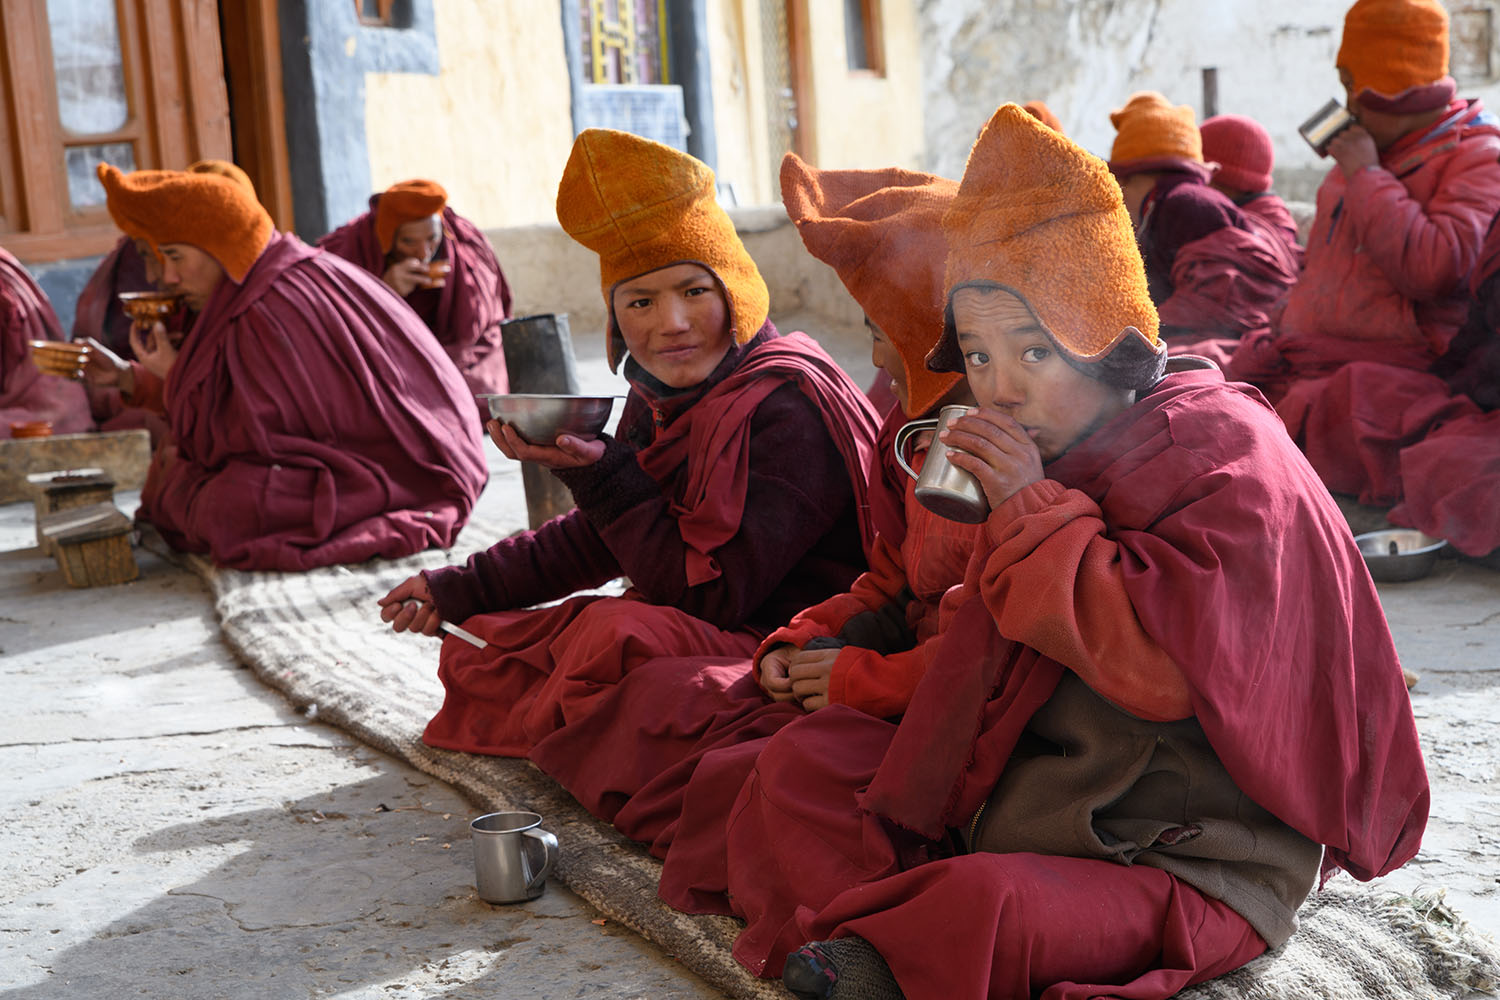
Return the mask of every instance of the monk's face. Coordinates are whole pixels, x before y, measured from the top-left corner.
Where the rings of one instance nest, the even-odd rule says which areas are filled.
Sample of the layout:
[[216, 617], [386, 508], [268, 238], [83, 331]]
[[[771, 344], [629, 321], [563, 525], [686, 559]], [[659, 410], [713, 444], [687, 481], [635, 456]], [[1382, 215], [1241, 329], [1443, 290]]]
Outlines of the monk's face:
[[883, 330], [867, 316], [864, 322], [872, 337], [871, 360], [875, 367], [881, 370], [889, 377], [891, 390], [896, 397], [903, 412], [909, 413], [909, 391], [905, 366], [899, 352], [886, 336]]
[[952, 302], [955, 325], [971, 391], [979, 405], [996, 408], [1015, 418], [1035, 444], [1044, 463], [1053, 461], [1133, 402], [1133, 391], [1111, 387], [1080, 372], [1068, 363], [1022, 299], [1002, 290], [967, 287], [955, 291]]
[[197, 247], [183, 243], [167, 243], [160, 246], [163, 261], [161, 284], [166, 291], [182, 295], [187, 306], [195, 312], [201, 312], [209, 298], [225, 279], [225, 271], [214, 257]]
[[1140, 226], [1143, 205], [1146, 198], [1154, 188], [1159, 175], [1154, 172], [1138, 172], [1130, 175], [1120, 182], [1123, 198], [1133, 223], [1138, 227]]
[[425, 263], [432, 259], [442, 241], [441, 216], [435, 215], [428, 218], [408, 222], [398, 226], [394, 235], [392, 252], [397, 259], [408, 258], [416, 259]]
[[725, 356], [732, 344], [726, 298], [713, 274], [701, 265], [686, 263], [674, 265], [624, 280], [612, 290], [612, 303], [615, 319], [631, 357], [654, 377], [673, 388], [687, 388], [703, 382]]
[[162, 271], [161, 264], [155, 252], [147, 241], [139, 238], [133, 238], [132, 243], [143, 262], [145, 276], [152, 284], [160, 287], [162, 283]]

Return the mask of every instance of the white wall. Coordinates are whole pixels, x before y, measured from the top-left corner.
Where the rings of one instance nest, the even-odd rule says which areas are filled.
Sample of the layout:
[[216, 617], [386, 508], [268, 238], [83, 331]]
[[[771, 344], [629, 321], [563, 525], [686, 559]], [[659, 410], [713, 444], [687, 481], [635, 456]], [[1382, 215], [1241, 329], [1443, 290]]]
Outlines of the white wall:
[[[1158, 90], [1203, 115], [1202, 68], [1218, 68], [1218, 112], [1246, 114], [1266, 126], [1276, 144], [1279, 188], [1292, 197], [1307, 197], [1328, 164], [1315, 158], [1295, 128], [1330, 98], [1343, 98], [1334, 64], [1349, 0], [922, 0], [921, 9], [928, 170], [959, 177], [975, 134], [1000, 103], [1040, 99], [1057, 114], [1066, 132], [1083, 147], [1106, 158], [1115, 133], [1107, 116], [1137, 90]], [[1494, 39], [1465, 33], [1483, 11], [1500, 6], [1488, 0], [1451, 0], [1450, 11], [1463, 12], [1455, 22], [1454, 65], [1462, 96], [1481, 96], [1491, 108], [1500, 102], [1494, 75], [1500, 63]], [[1475, 70], [1476, 58], [1493, 68]]]

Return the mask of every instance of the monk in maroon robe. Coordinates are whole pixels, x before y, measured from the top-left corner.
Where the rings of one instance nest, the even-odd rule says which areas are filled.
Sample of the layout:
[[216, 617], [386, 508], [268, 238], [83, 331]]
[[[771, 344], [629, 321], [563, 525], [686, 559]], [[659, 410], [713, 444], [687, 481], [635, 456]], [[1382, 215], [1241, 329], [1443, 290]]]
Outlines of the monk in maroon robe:
[[[800, 333], [782, 335], [768, 322], [769, 292], [716, 198], [713, 171], [688, 155], [627, 133], [590, 129], [578, 136], [558, 190], [558, 217], [569, 235], [599, 253], [608, 314], [608, 355], [612, 368], [623, 359], [631, 387], [615, 434], [588, 440], [564, 433], [553, 442], [526, 442], [510, 426], [490, 422], [490, 435], [508, 456], [549, 465], [572, 492], [576, 509], [471, 558], [467, 566], [427, 572], [401, 584], [382, 600], [382, 616], [396, 628], [435, 633], [441, 621], [457, 622], [489, 644], [483, 649], [447, 638], [438, 664], [446, 701], [423, 735], [431, 745], [483, 753], [523, 756], [542, 738], [583, 716], [637, 664], [661, 656], [747, 658], [762, 637], [804, 606], [847, 586], [863, 567], [869, 537], [865, 480], [877, 420], [857, 387], [811, 339]], [[632, 585], [624, 597], [574, 596], [553, 607], [517, 610], [599, 586], [623, 574]]]
[[[219, 176], [153, 170], [124, 175], [111, 166], [99, 167], [111, 215], [127, 235], [146, 240], [162, 260], [164, 289], [181, 294], [197, 319], [162, 380], [134, 387], [135, 393], [158, 394], [168, 416], [172, 442], [157, 450], [142, 497], [141, 517], [153, 523], [174, 547], [208, 554], [221, 565], [244, 569], [294, 570], [408, 554], [453, 543], [486, 480], [487, 469], [467, 387], [425, 327], [376, 278], [275, 230], [267, 213], [242, 186]], [[158, 350], [173, 352], [159, 323], [153, 332]]]
[[490, 242], [474, 224], [447, 207], [447, 191], [431, 180], [404, 181], [370, 197], [370, 210], [321, 238], [317, 245], [359, 266], [382, 279], [416, 311], [458, 368], [473, 394], [508, 392], [508, 379], [501, 339], [501, 322], [511, 316], [512, 294]]
[[721, 903], [748, 920], [734, 953], [752, 971], [782, 976], [798, 997], [978, 999], [997, 996], [1161, 998], [1238, 966], [1293, 933], [1298, 903], [1336, 867], [1368, 880], [1416, 854], [1429, 805], [1426, 777], [1401, 670], [1371, 581], [1336, 508], [1258, 393], [1230, 384], [1199, 358], [1167, 362], [1127, 210], [1105, 166], [1013, 105], [1000, 109], [975, 144], [957, 199], [946, 217], [949, 324], [928, 365], [943, 371], [962, 365], [980, 408], [943, 433], [953, 463], [978, 477], [992, 509], [958, 592], [950, 592], [935, 649], [898, 724], [835, 705], [785, 726], [767, 742], [726, 823], [730, 891]]
[[[1448, 73], [1448, 14], [1437, 0], [1361, 0], [1347, 12], [1337, 65], [1357, 122], [1335, 136], [1327, 149], [1335, 164], [1319, 189], [1304, 271], [1273, 331], [1241, 342], [1228, 371], [1262, 388], [1329, 489], [1381, 507], [1400, 503], [1408, 494], [1403, 455], [1439, 429], [1478, 414], [1467, 396], [1455, 396], [1439, 370], [1465, 320], [1485, 233], [1500, 206], [1500, 124], [1477, 100], [1456, 99], [1456, 85]], [[1392, 28], [1392, 9], [1400, 14], [1400, 29]]]
[[1213, 170], [1204, 163], [1201, 138], [1191, 107], [1172, 107], [1160, 93], [1139, 93], [1110, 117], [1118, 130], [1109, 163], [1119, 181], [1136, 227], [1151, 294], [1159, 314], [1163, 336], [1173, 353], [1193, 353], [1225, 364], [1239, 337], [1269, 325], [1271, 311], [1296, 279], [1301, 255], [1276, 227], [1257, 214], [1242, 211], [1226, 195], [1210, 186]]
[[760, 643], [757, 657], [769, 679], [762, 686], [752, 657], [660, 657], [636, 666], [585, 715], [571, 721], [534, 746], [529, 756], [591, 811], [667, 860], [662, 896], [672, 902], [706, 883], [723, 890], [723, 822], [764, 738], [788, 722], [831, 701], [887, 714], [867, 689], [884, 684], [885, 698], [911, 682], [909, 675], [881, 664], [884, 653], [901, 654], [920, 637], [926, 639], [941, 593], [961, 579], [976, 529], [933, 516], [914, 502], [913, 483], [891, 458], [894, 433], [908, 420], [969, 397], [959, 375], [929, 372], [922, 362], [942, 329], [942, 258], [945, 248], [939, 222], [958, 187], [953, 181], [907, 170], [817, 170], [788, 153], [780, 169], [783, 201], [810, 253], [831, 265], [865, 311], [872, 340], [872, 359], [898, 408], [885, 419], [869, 474], [871, 519], [877, 531], [868, 569], [849, 589], [803, 611]]
[[92, 429], [93, 425], [83, 387], [81, 383], [41, 373], [33, 362], [29, 342], [35, 340], [65, 341], [59, 320], [44, 292], [21, 263], [7, 251], [0, 247], [0, 438], [10, 438], [12, 423], [50, 422], [52, 433], [73, 433]]

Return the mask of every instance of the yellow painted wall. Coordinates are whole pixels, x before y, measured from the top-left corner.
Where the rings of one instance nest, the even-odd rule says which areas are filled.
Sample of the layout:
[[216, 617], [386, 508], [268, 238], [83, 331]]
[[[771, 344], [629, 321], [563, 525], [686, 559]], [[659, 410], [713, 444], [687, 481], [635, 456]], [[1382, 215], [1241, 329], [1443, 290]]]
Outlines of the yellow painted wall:
[[555, 222], [555, 194], [572, 142], [570, 92], [560, 15], [539, 16], [536, 0], [443, 0], [433, 5], [441, 73], [436, 77], [413, 74], [366, 74], [366, 114], [372, 188], [377, 191], [405, 178], [428, 177], [446, 187], [453, 209], [484, 228]]
[[767, 115], [758, 0], [723, 0], [708, 7], [713, 99], [718, 163], [716, 173], [720, 183], [733, 183], [742, 204], [766, 204], [779, 202], [779, 188], [773, 186], [768, 145]]
[[814, 133], [810, 159], [819, 167], [832, 168], [901, 166], [915, 169], [921, 166], [924, 150], [921, 61], [915, 4], [910, 0], [880, 0], [885, 68], [884, 76], [851, 72], [847, 67], [843, 4], [814, 0], [799, 0], [808, 6], [811, 78]]

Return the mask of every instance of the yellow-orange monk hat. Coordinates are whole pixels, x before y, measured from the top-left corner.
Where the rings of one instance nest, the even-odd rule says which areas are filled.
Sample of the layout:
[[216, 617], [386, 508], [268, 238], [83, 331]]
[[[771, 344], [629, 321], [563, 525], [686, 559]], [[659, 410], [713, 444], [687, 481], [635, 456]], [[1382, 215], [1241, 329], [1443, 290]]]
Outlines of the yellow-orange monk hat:
[[576, 241], [599, 254], [602, 288], [608, 310], [607, 357], [613, 371], [625, 352], [612, 307], [612, 290], [619, 282], [675, 264], [692, 262], [708, 268], [720, 283], [728, 301], [731, 331], [736, 344], [748, 343], [766, 321], [769, 310], [769, 290], [724, 209], [717, 202], [714, 172], [699, 160], [670, 147], [626, 132], [589, 128], [577, 136], [559, 186], [556, 209], [561, 227]]
[[1193, 109], [1186, 105], [1173, 106], [1162, 94], [1155, 92], [1138, 92], [1130, 97], [1125, 106], [1112, 112], [1110, 118], [1117, 132], [1110, 154], [1109, 168], [1121, 177], [1146, 170], [1157, 170], [1183, 163], [1203, 164], [1201, 138]]
[[1374, 108], [1398, 113], [1428, 110], [1446, 106], [1456, 91], [1449, 76], [1449, 15], [1439, 0], [1358, 0], [1346, 13], [1341, 44], [1335, 65], [1348, 71], [1353, 80], [1352, 93], [1366, 102], [1369, 96], [1404, 105], [1400, 108], [1381, 106]]
[[188, 173], [205, 173], [214, 174], [225, 177], [242, 185], [254, 194], [255, 190], [254, 185], [247, 173], [237, 165], [229, 161], [217, 159], [203, 159], [189, 165], [187, 169]]
[[962, 379], [958, 374], [931, 372], [924, 360], [942, 333], [944, 308], [943, 272], [946, 246], [940, 222], [959, 189], [955, 181], [900, 168], [819, 170], [789, 152], [783, 158], [780, 176], [783, 202], [809, 252], [834, 268], [850, 293], [896, 349], [905, 368], [909, 416], [922, 415]]
[[441, 212], [446, 205], [447, 195], [445, 189], [433, 180], [413, 179], [394, 184], [381, 193], [376, 202], [374, 225], [376, 237], [383, 252], [391, 251], [397, 229], [403, 224], [429, 218]]
[[1000, 107], [974, 143], [957, 196], [942, 222], [949, 247], [946, 268], [947, 315], [944, 334], [927, 363], [939, 372], [964, 370], [950, 311], [954, 291], [967, 286], [1002, 288], [1022, 298], [1067, 359], [1096, 379], [1126, 388], [1146, 388], [1159, 379], [1166, 357], [1133, 228], [1119, 186], [1106, 164], [1013, 104]]
[[158, 252], [161, 244], [186, 243], [203, 250], [216, 259], [233, 282], [241, 283], [276, 231], [270, 217], [248, 188], [220, 174], [156, 170], [139, 170], [126, 175], [110, 164], [100, 164], [96, 171], [106, 194], [107, 209], [118, 227], [128, 236], [145, 240]]

